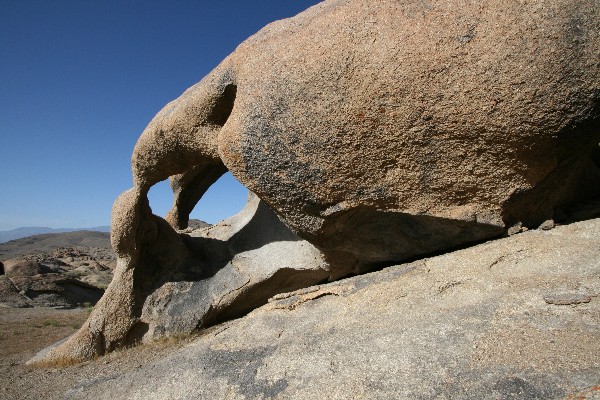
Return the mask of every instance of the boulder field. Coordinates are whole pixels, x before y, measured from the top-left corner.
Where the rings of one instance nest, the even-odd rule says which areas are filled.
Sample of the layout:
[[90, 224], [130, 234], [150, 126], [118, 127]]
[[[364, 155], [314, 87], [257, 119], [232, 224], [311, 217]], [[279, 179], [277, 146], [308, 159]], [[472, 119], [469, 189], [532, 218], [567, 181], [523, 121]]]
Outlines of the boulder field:
[[49, 253], [40, 253], [33, 255], [22, 255], [15, 258], [6, 259], [2, 262], [3, 272], [0, 276], [0, 307], [45, 307], [64, 308], [89, 307], [95, 304], [102, 296], [105, 288], [112, 279], [112, 272], [111, 265], [114, 261], [109, 253], [108, 249], [89, 248], [82, 246], [78, 248], [59, 248]]
[[[600, 193], [600, 62], [600, 2], [567, 0], [528, 2], [451, 0], [442, 2], [404, 1], [326, 0], [291, 19], [274, 22], [244, 42], [213, 71], [158, 113], [139, 138], [132, 157], [133, 188], [120, 195], [113, 206], [111, 240], [118, 259], [113, 281], [83, 327], [73, 337], [41, 354], [34, 362], [81, 361], [136, 343], [198, 330], [243, 315], [279, 293], [334, 280], [540, 226], [550, 228], [572, 208]], [[467, 280], [441, 281], [437, 304], [450, 310], [434, 322], [435, 313], [416, 298], [391, 311], [405, 328], [433, 341], [432, 354], [443, 365], [444, 342], [426, 334], [428, 327], [448, 332], [448, 346], [464, 331], [443, 328], [452, 319], [467, 324], [458, 305], [469, 300], [450, 296], [456, 289], [480, 282], [475, 291], [486, 304], [474, 311], [493, 331], [497, 309], [485, 299], [505, 286], [491, 283], [497, 270], [479, 262], [464, 267], [474, 269]], [[255, 195], [241, 214], [214, 228], [185, 231], [191, 211], [210, 185], [228, 170]], [[151, 186], [170, 177], [175, 199], [173, 208], [164, 219], [153, 214], [146, 196]], [[416, 289], [417, 273], [408, 273], [394, 281], [397, 291], [412, 289], [429, 297], [428, 285]], [[517, 304], [511, 304], [506, 315], [499, 313], [498, 327], [520, 323]], [[357, 309], [366, 309], [372, 318], [383, 320], [383, 310], [364, 301]], [[554, 273], [550, 264], [543, 269], [531, 264], [538, 280]], [[493, 384], [528, 388], [531, 378]], [[223, 363], [217, 355], [197, 353], [199, 363], [205, 358]], [[350, 319], [328, 327], [343, 332]], [[271, 381], [278, 388], [287, 385], [285, 376]], [[268, 337], [266, 330], [251, 340], [259, 344]], [[551, 329], [542, 320], [536, 329]], [[376, 340], [387, 343], [384, 331]], [[326, 315], [337, 315], [333, 305]], [[406, 363], [424, 373], [426, 368]], [[460, 377], [448, 375], [449, 384]], [[367, 322], [361, 334], [370, 333]]]

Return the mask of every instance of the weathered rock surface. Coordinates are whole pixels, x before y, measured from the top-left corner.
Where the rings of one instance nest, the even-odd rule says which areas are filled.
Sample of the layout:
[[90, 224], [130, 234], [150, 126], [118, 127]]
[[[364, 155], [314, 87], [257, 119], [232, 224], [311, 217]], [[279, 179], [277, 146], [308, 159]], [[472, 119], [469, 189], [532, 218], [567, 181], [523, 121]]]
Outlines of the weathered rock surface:
[[33, 260], [21, 259], [9, 259], [2, 262], [5, 266], [5, 274], [10, 277], [17, 278], [31, 276], [47, 272], [51, 272], [50, 268], [45, 268], [44, 266]]
[[5, 274], [0, 277], [0, 307], [6, 307], [23, 308], [32, 307], [33, 305], [30, 299], [27, 298], [20, 294], [19, 291], [12, 282]]
[[[113, 207], [111, 242], [119, 258], [116, 278], [86, 325], [70, 340], [47, 353], [46, 359], [84, 359], [145, 339], [199, 327], [242, 313], [282, 290], [326, 279], [330, 280], [487, 239], [534, 228], [565, 213], [561, 211], [600, 192], [599, 152], [600, 130], [600, 3], [592, 0], [543, 1], [534, 3], [445, 1], [432, 3], [413, 1], [326, 0], [294, 18], [270, 24], [242, 44], [209, 75], [159, 112], [140, 136], [132, 158], [134, 187], [120, 196]], [[304, 241], [284, 239], [252, 228], [253, 219], [247, 220], [249, 232], [262, 247], [237, 249], [237, 233], [222, 239], [190, 238], [172, 229], [187, 226], [190, 212], [209, 186], [228, 170], [261, 199]], [[151, 186], [170, 176], [175, 205], [164, 220], [153, 215], [146, 196]], [[289, 268], [281, 253], [300, 263]], [[313, 257], [319, 260], [311, 267], [304, 261]], [[311, 278], [297, 278], [298, 269]]]
[[[186, 399], [190, 398], [239, 399], [421, 399], [440, 398], [463, 399], [558, 399], [579, 393], [597, 396], [600, 379], [600, 228], [600, 219], [556, 227], [550, 231], [535, 230], [451, 253], [385, 269], [381, 271], [278, 296], [243, 318], [216, 326], [182, 347], [147, 364], [135, 354], [143, 354], [144, 346], [112, 359], [135, 360], [117, 371], [105, 368], [86, 377], [67, 392], [66, 398]], [[545, 298], [553, 297], [589, 298], [590, 302], [574, 302], [569, 305], [548, 304]], [[103, 365], [100, 361], [79, 368], [92, 370]]]
[[310, 286], [317, 282], [325, 281], [329, 275], [328, 265], [315, 247], [299, 238], [288, 229], [269, 208], [254, 195], [250, 195], [249, 201], [244, 211], [236, 216], [211, 227], [191, 233], [189, 237], [183, 237], [187, 247], [203, 257], [197, 263], [197, 276], [191, 280], [171, 281], [163, 285], [145, 300], [139, 324], [147, 325], [149, 331], [143, 336], [147, 339], [154, 339], [173, 333], [190, 333], [199, 328], [209, 326], [217, 322], [240, 316], [265, 303], [273, 294]]
[[112, 279], [113, 271], [116, 265], [116, 257], [110, 246], [109, 234], [104, 232], [78, 231], [74, 232], [43, 234], [14, 240], [0, 244], [0, 259], [7, 275], [0, 282], [0, 307], [31, 307], [35, 306], [67, 308], [93, 305], [97, 302]]
[[[97, 302], [112, 279], [116, 258], [107, 240], [107, 234], [94, 232], [69, 232], [71, 233], [41, 235], [25, 238], [1, 244], [3, 253], [17, 257], [3, 260], [4, 275], [0, 284], [0, 307], [30, 307], [35, 306], [68, 308], [93, 305]], [[81, 245], [72, 247], [58, 247], [62, 244], [87, 243], [103, 246], [101, 247], [90, 247]]]
[[271, 206], [287, 225], [326, 253], [335, 276], [500, 235], [516, 223], [532, 229], [555, 216], [555, 211], [600, 190], [600, 174], [592, 159], [600, 140], [600, 6], [597, 1], [545, 1], [533, 3], [447, 1], [443, 2], [332, 0], [323, 2], [292, 19], [272, 23], [246, 41], [213, 72], [166, 107], [151, 122], [138, 141], [133, 156], [134, 181], [140, 200], [151, 185], [172, 175], [175, 205], [166, 220], [182, 228], [190, 211], [207, 188], [226, 170]]

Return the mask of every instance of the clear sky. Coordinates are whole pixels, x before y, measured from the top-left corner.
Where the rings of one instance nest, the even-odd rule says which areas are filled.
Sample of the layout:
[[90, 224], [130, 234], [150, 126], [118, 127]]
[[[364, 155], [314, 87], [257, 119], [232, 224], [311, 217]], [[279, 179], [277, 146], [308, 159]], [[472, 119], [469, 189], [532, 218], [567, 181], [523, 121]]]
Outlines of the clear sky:
[[[316, 0], [169, 0], [157, 1], [143, 0], [0, 0], [0, 176], [0, 231], [23, 226], [90, 227], [109, 224], [111, 206], [117, 195], [132, 186], [130, 159], [135, 142], [146, 125], [160, 109], [209, 72], [239, 44], [271, 21], [292, 16], [320, 1]], [[196, 207], [191, 216], [213, 223], [239, 211], [245, 202], [246, 190], [229, 174], [215, 184]], [[162, 182], [150, 192], [150, 203], [155, 214], [164, 215], [173, 203], [168, 183]]]

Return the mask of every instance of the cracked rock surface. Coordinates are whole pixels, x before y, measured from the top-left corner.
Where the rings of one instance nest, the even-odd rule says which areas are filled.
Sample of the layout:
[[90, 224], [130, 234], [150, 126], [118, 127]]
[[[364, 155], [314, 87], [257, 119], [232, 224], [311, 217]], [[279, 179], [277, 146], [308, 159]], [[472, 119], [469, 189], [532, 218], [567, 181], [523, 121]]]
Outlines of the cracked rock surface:
[[[29, 256], [23, 258], [3, 260], [5, 274], [0, 276], [0, 307], [15, 307], [19, 308], [36, 306], [66, 308], [90, 306], [96, 303], [102, 296], [104, 292], [102, 288], [96, 286], [98, 282], [110, 282], [112, 275], [109, 268], [95, 261], [83, 261], [84, 265], [78, 266], [76, 262], [68, 264], [57, 258], [49, 258]], [[95, 268], [89, 264], [95, 263]]]

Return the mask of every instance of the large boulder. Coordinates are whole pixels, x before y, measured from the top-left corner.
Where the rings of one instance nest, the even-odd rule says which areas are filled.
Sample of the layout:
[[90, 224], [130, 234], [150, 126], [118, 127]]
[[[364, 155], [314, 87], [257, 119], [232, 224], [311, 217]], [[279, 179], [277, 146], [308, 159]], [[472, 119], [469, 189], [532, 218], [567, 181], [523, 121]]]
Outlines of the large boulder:
[[287, 225], [324, 251], [332, 263], [335, 276], [496, 236], [517, 223], [532, 228], [555, 216], [558, 210], [599, 191], [600, 175], [591, 158], [599, 143], [600, 65], [600, 7], [597, 1], [545, 1], [525, 4], [507, 2], [335, 1], [325, 1], [292, 19], [272, 23], [242, 44], [207, 77], [164, 108], [146, 128], [133, 153], [135, 186], [144, 194], [147, 187], [174, 174], [175, 207], [167, 220], [182, 228], [199, 195], [226, 169], [276, 211]]
[[46, 269], [35, 260], [33, 260], [22, 258], [12, 258], [4, 261], [4, 266], [5, 274], [9, 277], [16, 278], [32, 276], [46, 272], [50, 272]]
[[[243, 312], [231, 304], [244, 303], [251, 307], [264, 302], [266, 294], [280, 291], [271, 268], [287, 269], [278, 252], [245, 255], [257, 259], [250, 278], [230, 266], [239, 252], [229, 251], [224, 265], [211, 256], [226, 244], [193, 238], [172, 228], [185, 229], [192, 209], [211, 184], [228, 170], [300, 237], [316, 258], [314, 276], [282, 286], [306, 285], [312, 280], [333, 279], [505, 234], [510, 227], [530, 228], [564, 214], [563, 210], [600, 192], [600, 174], [597, 165], [600, 135], [600, 5], [597, 1], [463, 2], [328, 0], [290, 19], [272, 23], [242, 44], [209, 75], [163, 109], [149, 124], [136, 145], [132, 159], [134, 187], [120, 196], [113, 207], [111, 241], [119, 258], [115, 279], [97, 309], [76, 336], [50, 352], [48, 357], [87, 358], [171, 329], [170, 317], [184, 331]], [[174, 206], [165, 219], [153, 216], [146, 196], [151, 186], [169, 177], [175, 196]], [[258, 230], [255, 238], [264, 247], [282, 240]], [[263, 293], [250, 295], [238, 285], [268, 283]], [[168, 308], [174, 298], [183, 299], [185, 306]], [[223, 278], [223, 288], [213, 293], [212, 283]], [[305, 260], [299, 247], [284, 250]], [[234, 236], [223, 237], [228, 247]], [[206, 309], [216, 310], [208, 320]], [[195, 297], [184, 294], [194, 288]]]

